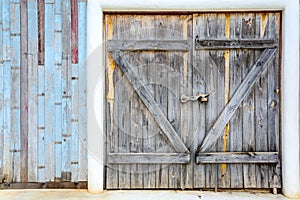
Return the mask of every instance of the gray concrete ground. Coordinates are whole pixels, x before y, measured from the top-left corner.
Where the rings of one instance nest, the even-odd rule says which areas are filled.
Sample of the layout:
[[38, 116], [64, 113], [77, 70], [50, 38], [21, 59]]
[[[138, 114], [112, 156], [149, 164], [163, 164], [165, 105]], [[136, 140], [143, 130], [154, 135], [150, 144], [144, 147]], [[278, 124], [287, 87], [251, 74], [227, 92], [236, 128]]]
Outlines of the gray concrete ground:
[[238, 192], [222, 192], [214, 193], [216, 192], [186, 191], [121, 191], [107, 191], [101, 194], [91, 194], [84, 190], [0, 190], [0, 200], [35, 200], [39, 199], [52, 200], [58, 199], [63, 200], [79, 200], [83, 199], [88, 200], [140, 200], [253, 200], [284, 200], [288, 199], [281, 195], [277, 195], [260, 193]]

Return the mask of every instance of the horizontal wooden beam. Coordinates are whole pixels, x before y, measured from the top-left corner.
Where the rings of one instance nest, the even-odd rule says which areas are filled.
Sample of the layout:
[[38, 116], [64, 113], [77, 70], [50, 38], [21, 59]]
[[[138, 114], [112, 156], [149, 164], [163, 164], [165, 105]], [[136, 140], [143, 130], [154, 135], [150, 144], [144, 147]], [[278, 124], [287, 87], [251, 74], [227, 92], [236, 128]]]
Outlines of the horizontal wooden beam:
[[108, 40], [107, 43], [107, 51], [124, 50], [132, 51], [139, 50], [156, 50], [175, 51], [188, 51], [189, 49], [188, 41], [186, 40], [136, 40]]
[[196, 50], [207, 49], [216, 49], [214, 50], [223, 49], [259, 49], [272, 48], [276, 48], [278, 45], [278, 40], [274, 38], [270, 38], [272, 39], [197, 39], [195, 43], [195, 48]]
[[196, 157], [196, 163], [201, 164], [211, 164], [230, 163], [234, 164], [241, 163], [278, 163], [279, 161], [279, 156], [278, 152], [216, 152], [214, 153], [198, 153]]
[[130, 163], [143, 164], [153, 164], [180, 163], [189, 163], [190, 161], [190, 154], [188, 153], [109, 153], [107, 159], [108, 157], [108, 163], [113, 164], [126, 164]]

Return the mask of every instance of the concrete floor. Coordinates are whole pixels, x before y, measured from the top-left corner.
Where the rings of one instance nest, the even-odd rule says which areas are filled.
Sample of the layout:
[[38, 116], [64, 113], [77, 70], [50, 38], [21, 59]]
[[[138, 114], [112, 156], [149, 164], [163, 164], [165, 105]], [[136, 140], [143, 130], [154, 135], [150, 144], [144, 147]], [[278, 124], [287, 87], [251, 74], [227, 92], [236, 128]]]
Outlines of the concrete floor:
[[230, 200], [284, 200], [289, 199], [279, 195], [267, 194], [259, 193], [237, 192], [232, 193], [230, 192], [217, 192], [219, 193], [211, 192], [185, 191], [107, 191], [101, 194], [91, 194], [84, 190], [54, 190], [0, 190], [0, 200], [37, 200], [35, 199], [54, 200], [58, 199], [61, 200], [78, 200], [82, 199], [89, 200], [141, 200]]

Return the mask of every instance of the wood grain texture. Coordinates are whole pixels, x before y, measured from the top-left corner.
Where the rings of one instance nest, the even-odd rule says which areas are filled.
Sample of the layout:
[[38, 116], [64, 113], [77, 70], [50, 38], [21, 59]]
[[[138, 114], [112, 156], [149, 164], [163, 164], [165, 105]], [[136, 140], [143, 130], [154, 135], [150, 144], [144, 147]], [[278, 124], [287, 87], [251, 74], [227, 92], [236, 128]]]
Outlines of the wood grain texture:
[[173, 163], [186, 163], [190, 162], [190, 154], [188, 153], [109, 153], [108, 156], [108, 163], [115, 163], [122, 164], [127, 163], [148, 164], [156, 164], [160, 163], [164, 164]]
[[[148, 88], [147, 89], [170, 123], [180, 136], [185, 145], [189, 148], [192, 157], [190, 164], [139, 164], [147, 159], [142, 157], [151, 153], [168, 153], [175, 152], [166, 145], [168, 141], [161, 137], [160, 129], [145, 106], [134, 91], [128, 81], [121, 81], [127, 76], [115, 65], [113, 78], [114, 98], [107, 101], [114, 100], [113, 116], [115, 120], [111, 120], [111, 114], [107, 111], [107, 125], [111, 128], [111, 121], [119, 136], [113, 144], [118, 146], [118, 150], [114, 152], [107, 150], [126, 163], [117, 165], [111, 163], [115, 171], [107, 171], [107, 189], [126, 188], [182, 188], [251, 188], [256, 187], [256, 178], [252, 178], [256, 171], [255, 159], [251, 160], [246, 153], [226, 159], [220, 159], [217, 164], [212, 162], [195, 164], [193, 155], [199, 145], [203, 143], [204, 137], [216, 121], [227, 103], [226, 99], [233, 98], [242, 83], [247, 81], [250, 69], [254, 66], [262, 51], [255, 58], [255, 49], [224, 49], [220, 50], [208, 49], [199, 49], [195, 47], [197, 40], [227, 40], [248, 42], [253, 41], [261, 45], [263, 41], [278, 46], [278, 40], [277, 36], [256, 37], [261, 34], [258, 30], [260, 25], [255, 16], [261, 13], [227, 13], [202, 13], [191, 16], [185, 15], [172, 16], [158, 15], [120, 14], [116, 15], [112, 14], [106, 15], [106, 33], [112, 37], [108, 42], [107, 51], [122, 50], [124, 56], [134, 67], [137, 75]], [[212, 151], [239, 151], [252, 152], [255, 148], [255, 109], [255, 105], [260, 99], [254, 100], [254, 87], [250, 87], [242, 97], [233, 118], [223, 124], [230, 123], [227, 136], [218, 140]], [[159, 42], [187, 40], [190, 47], [188, 52], [180, 52], [173, 49], [155, 49]], [[183, 106], [177, 98], [183, 94], [190, 96], [199, 93], [210, 93], [209, 99], [207, 103], [193, 102], [187, 102]], [[259, 162], [272, 162], [278, 158], [261, 155]], [[275, 171], [268, 167], [270, 180], [272, 175]], [[129, 128], [125, 128], [127, 120], [131, 120]], [[156, 135], [155, 140], [151, 140], [151, 132]], [[184, 60], [188, 60], [193, 66], [186, 65]], [[242, 159], [249, 159], [246, 163], [240, 164]], [[120, 111], [128, 114], [126, 119]], [[128, 110], [123, 108], [129, 102]], [[278, 165], [268, 163], [267, 166], [273, 166]], [[170, 34], [163, 30], [170, 29]], [[181, 30], [178, 35], [174, 30]], [[193, 28], [193, 36], [189, 31]], [[278, 182], [277, 174], [274, 180]], [[190, 42], [187, 37], [193, 38]], [[186, 26], [191, 23], [193, 27]], [[266, 148], [264, 153], [269, 153]], [[155, 170], [154, 174], [149, 170]]]
[[115, 51], [110, 53], [114, 59], [114, 62], [116, 62], [123, 72], [125, 74], [139, 96], [148, 109], [152, 114], [152, 115], [166, 136], [170, 141], [173, 147], [179, 152], [183, 153], [188, 152], [188, 150], [181, 140], [176, 132], [165, 116], [164, 114], [156, 104], [148, 88], [145, 83], [145, 81], [140, 78], [134, 68], [136, 68], [126, 60], [124, 54], [119, 51]]
[[[247, 163], [247, 164], [252, 163], [279, 163], [279, 156], [278, 152], [226, 152], [224, 153], [217, 152], [213, 153], [201, 153], [197, 154], [196, 161], [198, 163], [215, 163], [213, 164], [220, 163], [232, 163], [236, 164]], [[241, 173], [239, 172], [233, 171], [232, 173], [235, 177], [238, 176], [236, 173]], [[234, 185], [233, 188], [237, 188], [240, 186]], [[232, 184], [235, 184], [234, 181], [231, 181]], [[233, 166], [237, 168], [240, 166]], [[231, 164], [231, 170], [233, 169]], [[239, 169], [234, 169], [237, 170], [241, 170]]]
[[24, 119], [20, 125], [21, 130], [20, 135], [21, 133], [21, 150], [22, 148], [21, 157], [21, 182], [28, 182], [28, 135], [29, 131], [28, 104], [28, 88], [29, 90], [28, 77], [29, 73], [28, 68], [28, 56], [27, 58], [28, 50], [28, 27], [27, 25], [28, 21], [27, 2], [26, 0], [22, 0], [20, 7], [20, 27], [21, 39], [20, 37], [21, 45], [21, 50], [20, 54], [21, 58], [21, 62], [20, 83], [22, 83], [22, 87], [20, 87], [20, 92], [22, 97], [22, 101], [20, 103], [20, 119]]
[[154, 40], [135, 40], [131, 41], [123, 40], [125, 41], [115, 40], [111, 40], [107, 41], [107, 47], [108, 51], [125, 50], [135, 51], [140, 50], [153, 50], [158, 51], [162, 50], [171, 51], [187, 51], [189, 50], [189, 46], [187, 41], [181, 40], [173, 40], [175, 41], [167, 40], [160, 41]]
[[211, 146], [215, 143], [217, 139], [220, 135], [222, 129], [224, 129], [225, 125], [230, 119], [235, 112], [239, 105], [245, 97], [249, 92], [250, 88], [252, 87], [259, 76], [258, 75], [262, 72], [264, 68], [268, 63], [270, 59], [274, 54], [276, 50], [277, 49], [266, 49], [262, 54], [250, 71], [247, 76], [243, 81], [238, 88], [236, 92], [232, 97], [230, 101], [222, 112], [218, 118], [216, 122], [212, 127], [207, 136], [204, 140], [200, 150], [202, 152], [206, 151], [211, 148]]
[[28, 154], [28, 163], [30, 163], [28, 166], [28, 181], [31, 182], [37, 181], [38, 167], [37, 168], [38, 162], [38, 128], [37, 130], [38, 124], [38, 3], [34, 0], [29, 0], [27, 3], [27, 8], [28, 16], [27, 20], [28, 28], [28, 32], [31, 34], [28, 34], [28, 95]]

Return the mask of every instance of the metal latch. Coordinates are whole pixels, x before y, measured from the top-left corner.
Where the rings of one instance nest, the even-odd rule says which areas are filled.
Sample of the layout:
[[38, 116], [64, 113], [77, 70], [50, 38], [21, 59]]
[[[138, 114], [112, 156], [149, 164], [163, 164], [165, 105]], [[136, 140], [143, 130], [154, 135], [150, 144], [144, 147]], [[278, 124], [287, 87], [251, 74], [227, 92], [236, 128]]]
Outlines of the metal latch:
[[208, 100], [208, 96], [211, 94], [207, 93], [209, 94], [203, 94], [199, 93], [198, 95], [187, 97], [189, 96], [183, 95], [181, 97], [181, 101], [182, 103], [186, 103], [188, 101], [194, 101], [199, 100], [201, 102], [207, 102]]

